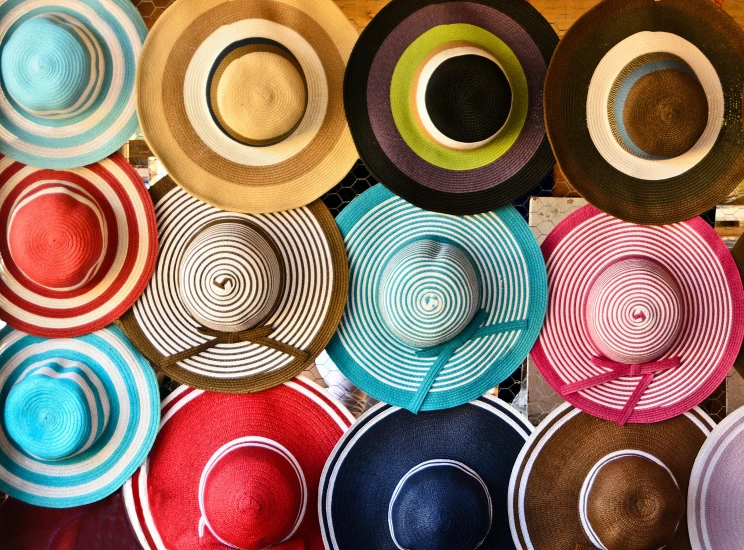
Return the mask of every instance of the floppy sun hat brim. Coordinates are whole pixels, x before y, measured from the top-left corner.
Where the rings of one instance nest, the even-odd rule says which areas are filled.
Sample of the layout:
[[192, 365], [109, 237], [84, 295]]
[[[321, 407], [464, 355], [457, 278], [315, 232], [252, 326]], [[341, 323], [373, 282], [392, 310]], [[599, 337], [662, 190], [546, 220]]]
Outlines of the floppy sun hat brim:
[[483, 396], [472, 402], [449, 410], [428, 412], [417, 415], [387, 404], [379, 404], [362, 415], [336, 446], [324, 469], [319, 496], [320, 516], [325, 546], [332, 550], [357, 549], [394, 550], [398, 547], [391, 536], [388, 525], [389, 504], [399, 482], [413, 468], [434, 459], [446, 459], [465, 465], [482, 478], [490, 493], [493, 509], [491, 529], [480, 549], [512, 548], [505, 506], [509, 475], [515, 460], [533, 429], [527, 420], [504, 402], [489, 396]]
[[[547, 133], [558, 163], [569, 182], [592, 204], [614, 216], [635, 223], [661, 225], [689, 219], [719, 204], [744, 178], [744, 151], [740, 146], [744, 132], [742, 125], [742, 88], [740, 83], [744, 77], [744, 34], [736, 22], [722, 9], [709, 2], [682, 0], [670, 2], [651, 0], [604, 0], [585, 13], [567, 32], [556, 49], [547, 74], [544, 97]], [[625, 67], [644, 55], [658, 53], [670, 56], [698, 81], [708, 103], [707, 121], [697, 142], [684, 153], [672, 158], [645, 158], [623, 149], [609, 119], [608, 102], [612, 100], [613, 84]]]
[[[129, 0], [38, 0], [31, 2], [24, 0], [11, 0], [0, 5], [0, 52], [3, 56], [3, 70], [17, 70], [22, 63], [34, 63], [33, 49], [38, 41], [47, 37], [26, 33], [25, 45], [6, 54], [7, 47], [15, 32], [34, 18], [44, 18], [74, 30], [90, 58], [90, 74], [79, 75], [89, 80], [85, 92], [76, 105], [64, 112], [50, 116], [24, 108], [9, 91], [6, 74], [0, 87], [0, 152], [24, 163], [45, 168], [75, 168], [99, 161], [117, 151], [138, 129], [134, 95], [136, 68], [147, 30], [141, 15]], [[59, 82], [72, 76], [73, 62], [65, 54], [64, 44], [60, 44], [50, 62]], [[43, 94], [48, 90], [32, 89], [28, 93]], [[39, 68], [27, 67], [29, 73]]]
[[159, 422], [159, 392], [156, 377], [150, 365], [132, 346], [120, 329], [112, 325], [102, 330], [74, 339], [44, 339], [7, 328], [0, 331], [0, 401], [5, 406], [10, 390], [19, 379], [32, 377], [51, 361], [58, 361], [74, 369], [74, 374], [88, 381], [105, 394], [109, 406], [108, 419], [100, 434], [90, 447], [73, 456], [58, 460], [42, 460], [22, 449], [10, 438], [5, 420], [0, 431], [0, 490], [13, 497], [33, 505], [57, 508], [73, 507], [98, 501], [119, 489], [141, 464], [154, 442]]
[[[239, 393], [255, 392], [277, 385], [298, 375], [325, 347], [336, 329], [344, 308], [348, 283], [348, 267], [342, 238], [328, 209], [319, 201], [297, 209], [271, 214], [252, 215], [226, 212], [206, 204], [191, 196], [166, 178], [151, 188], [160, 236], [160, 251], [154, 274], [139, 300], [121, 319], [122, 325], [134, 344], [159, 369], [180, 382], [206, 390]], [[245, 220], [260, 228], [271, 237], [284, 264], [284, 287], [275, 310], [261, 325], [273, 328], [264, 343], [238, 340], [230, 343], [199, 332], [199, 325], [189, 313], [179, 295], [180, 261], [191, 238], [208, 225], [223, 220]], [[211, 347], [181, 360], [173, 360], [177, 354], [211, 341], [215, 342]]]
[[[397, 406], [409, 408], [425, 394], [420, 410], [441, 409], [463, 404], [484, 394], [512, 374], [526, 357], [537, 338], [545, 313], [547, 298], [547, 285], [542, 256], [534, 236], [520, 214], [511, 205], [479, 215], [457, 217], [423, 210], [403, 200], [381, 185], [377, 185], [356, 198], [336, 219], [345, 241], [349, 260], [350, 280], [347, 306], [337, 331], [327, 348], [329, 355], [343, 373], [356, 385], [375, 398]], [[471, 256], [479, 273], [481, 298], [477, 306], [486, 313], [482, 326], [514, 324], [515, 328], [488, 335], [477, 335], [465, 342], [460, 341], [433, 381], [428, 374], [446, 352], [422, 355], [416, 348], [396, 340], [386, 328], [378, 301], [381, 277], [386, 264], [397, 249], [415, 239], [427, 239], [456, 242]]]
[[[157, 225], [152, 201], [140, 177], [124, 157], [117, 153], [95, 164], [63, 171], [36, 168], [15, 162], [9, 157], [0, 157], [0, 227], [4, 227], [6, 238], [0, 240], [0, 318], [15, 328], [31, 334], [48, 337], [66, 337], [79, 336], [103, 328], [121, 316], [136, 300], [148, 283], [155, 267], [158, 249]], [[83, 284], [73, 288], [50, 288], [36, 283], [14, 263], [7, 236], [15, 211], [24, 200], [42, 196], [76, 196], [79, 203], [94, 203], [102, 218], [104, 248], [102, 258], [94, 275]], [[41, 223], [37, 229], [43, 235], [46, 230], [51, 235], [65, 232], [68, 228]], [[70, 257], [81, 251], [73, 248], [80, 243], [70, 242]]]
[[[547, 68], [558, 38], [551, 26], [536, 9], [525, 1], [499, 2], [493, 0], [453, 1], [414, 0], [387, 4], [363, 31], [349, 61], [344, 83], [344, 97], [347, 116], [359, 154], [373, 175], [401, 197], [422, 208], [453, 214], [471, 214], [489, 211], [509, 203], [538, 184], [552, 168], [554, 162], [543, 124], [542, 87]], [[513, 100], [510, 113], [501, 130], [483, 146], [456, 149], [430, 137], [430, 130], [421, 130], [421, 111], [413, 106], [415, 82], [427, 62], [437, 51], [446, 57], [448, 49], [460, 56], [474, 49], [482, 50], [477, 54], [495, 60], [509, 82]]]
[[[358, 158], [343, 111], [342, 83], [346, 62], [357, 37], [356, 30], [331, 0], [187, 0], [170, 7], [153, 27], [143, 50], [137, 84], [139, 117], [145, 139], [176, 182], [199, 199], [226, 210], [256, 213], [272, 212], [303, 206], [318, 198], [343, 178]], [[265, 39], [286, 49], [297, 61], [307, 83], [307, 108], [299, 125], [288, 137], [278, 143], [257, 147], [238, 142], [223, 132], [211, 114], [207, 83], [223, 52], [256, 38]]]
[[[542, 331], [531, 353], [537, 367], [551, 386], [569, 402], [592, 415], [617, 422], [645, 423], [656, 422], [676, 416], [699, 404], [723, 382], [734, 362], [744, 336], [744, 324], [741, 320], [744, 294], [731, 254], [715, 231], [702, 218], [660, 227], [634, 225], [609, 216], [588, 204], [562, 221], [541, 244], [547, 267], [549, 288], [548, 311]], [[658, 265], [674, 280], [677, 294], [672, 301], [660, 286], [634, 286], [629, 279], [623, 285], [606, 286], [612, 290], [599, 310], [603, 316], [604, 336], [634, 352], [647, 352], [656, 339], [654, 331], [657, 327], [680, 326], [661, 356], [649, 360], [623, 361], [624, 365], [595, 364], [602, 356], [587, 324], [588, 303], [595, 281], [628, 258]], [[631, 371], [614, 373], [616, 366], [630, 367]], [[675, 361], [671, 368], [664, 367], [664, 361]], [[632, 373], [633, 363], [639, 369], [650, 369]], [[645, 326], [651, 334], [642, 333]]]
[[[211, 456], [227, 442], [248, 436], [263, 437], [284, 446], [296, 459], [307, 481], [307, 508], [302, 523], [294, 535], [294, 540], [303, 540], [307, 548], [322, 548], [317, 509], [318, 485], [324, 465], [334, 446], [355, 419], [347, 410], [315, 383], [301, 377], [260, 393], [249, 395], [218, 394], [181, 386], [162, 402], [162, 422], [155, 445], [146, 462], [124, 486], [124, 497], [131, 523], [142, 546], [149, 550], [179, 549], [187, 550], [203, 548], [196, 529], [202, 515], [197, 500], [202, 471]], [[217, 417], [221, 419], [217, 424], [211, 420]]]
[[[513, 540], [518, 550], [543, 550], [561, 548], [594, 548], [585, 534], [580, 516], [579, 495], [583, 483], [595, 464], [611, 453], [628, 450], [638, 451], [659, 459], [672, 473], [682, 493], [686, 494], [695, 457], [715, 425], [712, 419], [698, 407], [676, 417], [657, 424], [619, 426], [586, 414], [566, 403], [555, 410], [539, 425], [521, 451], [512, 471], [508, 494], [508, 514]], [[683, 516], [672, 543], [664, 547], [672, 550], [689, 548], [687, 526]]]

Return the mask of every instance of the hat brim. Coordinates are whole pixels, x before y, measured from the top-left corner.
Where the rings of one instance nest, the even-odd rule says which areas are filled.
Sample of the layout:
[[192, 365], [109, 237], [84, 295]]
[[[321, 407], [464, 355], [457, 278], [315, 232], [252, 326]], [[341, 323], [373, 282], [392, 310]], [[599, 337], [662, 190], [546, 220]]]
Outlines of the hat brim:
[[324, 465], [334, 446], [354, 420], [344, 407], [313, 382], [301, 377], [274, 388], [254, 395], [235, 395], [211, 393], [182, 386], [162, 402], [162, 424], [152, 451], [144, 464], [125, 485], [123, 491], [129, 517], [140, 543], [145, 549], [178, 548], [182, 550], [197, 550], [203, 547], [196, 530], [201, 516], [197, 497], [202, 471], [212, 455], [225, 444], [235, 439], [247, 436], [265, 437], [287, 448], [300, 465], [307, 484], [307, 511], [292, 540], [303, 540], [308, 548], [318, 548], [322, 545], [317, 512], [317, 497], [318, 485]]
[[[742, 89], [740, 83], [744, 77], [744, 33], [734, 20], [723, 10], [709, 3], [690, 0], [659, 2], [652, 0], [605, 0], [586, 12], [567, 32], [556, 49], [547, 74], [544, 95], [547, 133], [559, 166], [570, 183], [592, 204], [616, 217], [639, 224], [663, 225], [692, 218], [720, 203], [744, 178], [744, 151], [740, 146], [744, 133], [742, 125]], [[595, 70], [611, 49], [627, 38], [644, 31], [669, 34], [680, 37], [697, 48], [712, 66], [720, 82], [723, 98], [722, 126], [710, 151], [695, 164], [682, 173], [654, 181], [631, 175], [611, 165], [599, 151], [592, 138], [587, 121], [587, 101]]]
[[423, 210], [406, 202], [381, 185], [377, 185], [356, 198], [336, 219], [344, 238], [349, 258], [350, 280], [348, 304], [336, 333], [328, 346], [327, 351], [340, 370], [357, 386], [377, 399], [401, 407], [408, 407], [437, 357], [420, 357], [416, 349], [400, 342], [387, 331], [377, 305], [376, 294], [385, 262], [397, 247], [416, 238], [449, 239], [458, 243], [475, 259], [481, 280], [482, 309], [488, 313], [486, 324], [527, 320], [527, 328], [474, 339], [456, 351], [438, 376], [423, 403], [420, 410], [432, 410], [456, 406], [474, 399], [496, 386], [519, 368], [538, 336], [545, 313], [547, 298], [547, 284], [542, 255], [531, 231], [521, 216], [510, 206], [477, 216], [454, 217]]
[[512, 548], [505, 506], [509, 475], [516, 458], [533, 429], [527, 420], [502, 401], [485, 395], [472, 402], [453, 409], [427, 412], [417, 415], [387, 404], [378, 404], [360, 418], [337, 445], [324, 470], [320, 493], [320, 514], [325, 546], [332, 550], [358, 549], [393, 550], [397, 548], [388, 528], [388, 511], [391, 498], [400, 480], [415, 466], [433, 459], [455, 460], [474, 470], [485, 482], [493, 503], [492, 526], [480, 549]]
[[158, 407], [159, 397], [158, 383], [150, 365], [131, 345], [122, 331], [113, 325], [105, 329], [74, 339], [43, 339], [6, 328], [0, 331], [0, 403], [4, 404], [14, 383], [20, 376], [38, 368], [38, 362], [61, 358], [83, 365], [97, 376], [106, 392], [110, 408], [108, 423], [99, 437], [88, 449], [72, 457], [51, 462], [32, 457], [17, 446], [10, 438], [4, 425], [0, 432], [0, 490], [13, 497], [33, 505], [57, 508], [79, 506], [97, 501], [116, 491], [144, 460], [155, 438], [160, 418]]
[[34, 187], [48, 183], [57, 187], [71, 186], [94, 198], [105, 214], [107, 223], [107, 251], [96, 274], [81, 288], [58, 290], [42, 287], [31, 280], [13, 263], [6, 238], [0, 242], [0, 255], [4, 267], [0, 272], [0, 318], [15, 328], [31, 334], [47, 337], [71, 337], [83, 335], [103, 328], [121, 316], [135, 301], [146, 287], [155, 267], [158, 249], [157, 225], [152, 201], [140, 177], [122, 155], [114, 154], [109, 158], [88, 166], [62, 171], [40, 169], [14, 162], [10, 157], [0, 157], [0, 226], [7, 228], [16, 200], [20, 194]]
[[[621, 426], [586, 414], [566, 403], [550, 414], [538, 427], [522, 450], [513, 470], [509, 487], [508, 515], [513, 539], [518, 550], [535, 549], [574, 548], [580, 545], [593, 548], [583, 529], [579, 513], [579, 495], [584, 481], [594, 465], [611, 453], [628, 449], [647, 453], [657, 458], [672, 472], [683, 494], [687, 494], [687, 489], [695, 457], [715, 424], [703, 411], [697, 408], [671, 419], [655, 424]], [[686, 522], [683, 517], [672, 543], [664, 547], [670, 550], [690, 549]]]
[[[137, 348], [159, 369], [179, 382], [202, 389], [234, 393], [246, 393], [264, 390], [295, 377], [322, 352], [335, 331], [344, 309], [348, 284], [348, 268], [342, 237], [328, 209], [319, 201], [301, 208], [276, 214], [256, 215], [225, 212], [205, 204], [189, 195], [167, 178], [151, 188], [156, 210], [160, 235], [160, 252], [153, 276], [141, 297], [121, 319], [122, 326]], [[216, 219], [246, 219], [264, 230], [273, 240], [285, 264], [285, 284], [278, 306], [264, 324], [273, 328], [270, 338], [303, 351], [308, 358], [302, 359], [256, 343], [244, 342], [220, 345], [176, 363], [167, 362], [168, 356], [208, 341], [210, 338], [198, 332], [198, 324], [189, 314], [178, 295], [178, 272], [179, 260], [190, 238], [200, 229]]]

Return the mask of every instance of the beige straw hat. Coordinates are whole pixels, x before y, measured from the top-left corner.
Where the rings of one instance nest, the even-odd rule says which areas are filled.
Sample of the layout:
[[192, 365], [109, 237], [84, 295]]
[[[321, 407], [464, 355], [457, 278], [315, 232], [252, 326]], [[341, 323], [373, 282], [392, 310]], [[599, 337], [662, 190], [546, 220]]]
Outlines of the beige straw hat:
[[300, 207], [314, 201], [344, 177], [358, 158], [344, 114], [342, 85], [346, 64], [358, 33], [332, 0], [181, 0], [166, 11], [153, 28], [145, 44], [137, 77], [137, 105], [142, 131], [149, 146], [179, 185], [197, 198], [225, 210], [252, 213], [264, 213]]

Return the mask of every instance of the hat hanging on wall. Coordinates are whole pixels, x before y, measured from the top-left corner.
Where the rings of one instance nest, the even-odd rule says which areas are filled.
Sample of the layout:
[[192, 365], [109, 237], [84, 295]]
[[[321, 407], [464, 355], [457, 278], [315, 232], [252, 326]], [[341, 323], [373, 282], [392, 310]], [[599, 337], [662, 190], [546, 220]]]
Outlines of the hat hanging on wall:
[[419, 207], [452, 214], [471, 214], [493, 210], [527, 193], [549, 173], [554, 163], [543, 121], [542, 91], [546, 70], [559, 38], [546, 19], [525, 0], [480, 0], [468, 1], [412, 0], [387, 4], [365, 28], [351, 55], [344, 82], [344, 97], [347, 117], [360, 156], [373, 175], [400, 196]]
[[61, 0], [41, 0], [31, 3], [24, 0], [8, 0], [0, 8], [0, 152], [27, 164], [47, 168], [74, 168], [99, 161], [115, 152], [136, 132], [138, 126], [134, 94], [136, 67], [147, 29], [138, 11], [129, 0], [87, 0], [76, 2]]
[[539, 425], [522, 450], [513, 469], [509, 486], [508, 516], [514, 542], [518, 550], [644, 550], [662, 548], [666, 550], [690, 550], [686, 517], [686, 495], [695, 458], [716, 423], [698, 407], [672, 419], [654, 424], [621, 426], [586, 414], [568, 404], [562, 404]]
[[550, 65], [545, 85], [545, 115], [548, 135], [557, 161], [569, 182], [592, 204], [616, 217], [641, 224], [667, 224], [691, 218], [719, 204], [744, 178], [744, 130], [742, 123], [744, 64], [744, 31], [723, 9], [705, 0], [604, 0], [581, 16], [563, 37]]
[[351, 381], [374, 398], [412, 411], [448, 408], [473, 400], [506, 379], [519, 367], [536, 340], [545, 315], [547, 288], [544, 264], [540, 250], [527, 224], [512, 206], [475, 216], [451, 216], [423, 210], [405, 201], [381, 185], [376, 185], [352, 201], [336, 219], [345, 240], [349, 260], [350, 282], [347, 306], [337, 331], [327, 349], [332, 360]]
[[120, 329], [113, 325], [79, 338], [44, 339], [7, 328], [0, 331], [0, 403], [3, 409], [0, 437], [0, 491], [32, 505], [59, 508], [78, 506], [97, 501], [118, 490], [143, 461], [154, 441], [160, 419], [158, 407], [159, 393], [155, 375], [149, 364], [132, 346]]
[[229, 547], [250, 550], [306, 550], [323, 548], [318, 519], [318, 486], [324, 465], [338, 440], [353, 422], [353, 418], [343, 406], [313, 382], [300, 378], [250, 396], [212, 393], [181, 386], [162, 402], [163, 421], [152, 451], [144, 464], [124, 486], [125, 504], [135, 532], [145, 550], [194, 550]]
[[513, 550], [506, 507], [509, 475], [519, 453], [533, 429], [526, 419], [504, 402], [484, 395], [472, 402], [452, 409], [428, 412], [417, 415], [387, 404], [379, 404], [362, 415], [337, 445], [324, 470], [319, 497], [321, 523], [325, 545], [330, 550], [387, 550], [427, 548], [433, 550], [461, 550], [479, 548], [486, 550]]
[[30, 167], [0, 155], [0, 225], [3, 237], [0, 241], [0, 318], [15, 328], [38, 336], [59, 337], [79, 336], [102, 328], [115, 320], [131, 306], [146, 286], [154, 269], [158, 249], [157, 228], [153, 205], [141, 178], [123, 156], [117, 153], [109, 158], [85, 167], [61, 171]]
[[688, 507], [687, 518], [692, 550], [722, 550], [739, 547], [742, 539], [742, 528], [735, 520], [740, 514], [744, 502], [739, 483], [744, 472], [744, 408], [740, 408], [728, 416], [715, 428], [698, 455], [692, 473], [688, 496]]
[[226, 212], [199, 201], [165, 178], [151, 188], [160, 234], [160, 250], [154, 275], [140, 298], [122, 318], [122, 325], [134, 344], [159, 369], [180, 382], [206, 390], [236, 393], [259, 391], [281, 383], [299, 374], [325, 347], [335, 330], [344, 308], [348, 283], [348, 270], [342, 237], [328, 209], [319, 201], [298, 209], [272, 214], [253, 215]]
[[701, 403], [723, 382], [733, 364], [744, 337], [744, 290], [731, 255], [717, 233], [701, 217], [662, 227], [634, 225], [609, 216], [588, 205], [567, 216], [541, 244], [547, 267], [549, 288], [548, 309], [543, 329], [532, 352], [532, 359], [549, 384], [567, 400], [587, 413], [622, 424], [629, 422], [657, 422], [678, 415]]
[[176, 182], [192, 195], [225, 210], [255, 213], [273, 212], [303, 206], [315, 200], [346, 176], [358, 158], [344, 115], [342, 81], [347, 60], [358, 33], [332, 0], [181, 0], [168, 8], [155, 24], [144, 47], [138, 78], [138, 112], [145, 140]]

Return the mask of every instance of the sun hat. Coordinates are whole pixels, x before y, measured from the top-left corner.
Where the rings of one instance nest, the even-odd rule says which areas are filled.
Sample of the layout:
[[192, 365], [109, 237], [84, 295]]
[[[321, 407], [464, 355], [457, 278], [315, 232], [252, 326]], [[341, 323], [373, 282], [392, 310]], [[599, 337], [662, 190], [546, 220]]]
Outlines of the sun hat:
[[537, 337], [545, 314], [547, 287], [544, 263], [537, 243], [525, 221], [511, 205], [492, 212], [470, 216], [453, 216], [423, 210], [401, 199], [379, 184], [354, 199], [336, 219], [346, 244], [350, 273], [348, 303], [337, 332], [326, 349], [332, 360], [354, 384], [378, 400], [415, 411], [456, 407], [485, 393], [512, 374], [523, 362]]
[[319, 355], [333, 334], [343, 311], [348, 283], [348, 269], [343, 241], [328, 209], [319, 201], [298, 209], [278, 213], [256, 215], [225, 212], [199, 201], [165, 178], [150, 189], [155, 204], [161, 247], [153, 277], [140, 298], [121, 319], [122, 325], [134, 344], [159, 369], [179, 382], [206, 390], [239, 393], [259, 391], [281, 383], [297, 375]]
[[302, 377], [259, 393], [247, 395], [213, 393], [181, 386], [162, 402], [162, 422], [155, 445], [145, 463], [124, 486], [124, 497], [130, 519], [139, 541], [146, 550], [185, 550], [224, 547], [258, 550], [269, 548], [280, 550], [307, 550], [323, 548], [317, 511], [318, 486], [324, 465], [335, 444], [354, 420], [346, 409], [315, 383]]
[[532, 352], [532, 359], [549, 384], [569, 402], [588, 413], [620, 424], [657, 422], [677, 415], [701, 403], [723, 382], [733, 364], [744, 337], [744, 290], [731, 255], [717, 233], [701, 217], [662, 227], [636, 225], [614, 218], [587, 204], [560, 222], [542, 244], [548, 275], [549, 297], [545, 324]]
[[165, 12], [154, 25], [143, 50], [138, 76], [138, 111], [145, 140], [176, 182], [192, 195], [219, 208], [239, 212], [264, 213], [300, 207], [315, 200], [346, 176], [358, 158], [343, 111], [343, 71], [358, 33], [332, 0], [181, 0]]
[[695, 0], [604, 0], [581, 16], [561, 39], [549, 68], [545, 84], [545, 117], [548, 135], [558, 164], [570, 183], [592, 204], [616, 217], [636, 223], [661, 225], [689, 219], [719, 204], [744, 178], [744, 159], [742, 113], [744, 66], [744, 32], [726, 12], [710, 2]]
[[0, 506], [0, 531], [3, 535], [3, 547], [9, 550], [94, 550], [98, 549], [115, 550], [141, 550], [139, 543], [133, 533], [128, 520], [121, 495], [119, 491], [103, 500], [83, 506], [61, 509], [46, 508], [30, 505], [16, 499], [8, 498]]
[[45, 168], [75, 168], [97, 162], [118, 150], [136, 131], [138, 126], [134, 94], [136, 67], [147, 29], [138, 11], [129, 0], [85, 0], [73, 2], [68, 0], [8, 0], [0, 6], [0, 144], [0, 152], [24, 163]]
[[84, 505], [104, 498], [118, 489], [143, 461], [155, 438], [159, 420], [158, 407], [159, 393], [155, 375], [148, 363], [132, 346], [120, 329], [113, 325], [94, 333], [76, 338], [44, 339], [5, 327], [0, 333], [0, 402], [3, 408], [0, 435], [0, 490], [12, 497], [37, 506], [60, 508]]
[[744, 435], [744, 408], [739, 408], [729, 415], [715, 428], [698, 455], [693, 468], [689, 487], [687, 517], [692, 550], [725, 550], [740, 547], [743, 532], [740, 523], [735, 519], [739, 517], [744, 500], [740, 487], [741, 475], [744, 471]]
[[132, 305], [145, 287], [154, 269], [158, 249], [156, 220], [152, 202], [140, 177], [126, 160], [118, 154], [86, 167], [60, 171], [27, 166], [0, 155], [0, 223], [4, 237], [0, 241], [0, 318], [15, 328], [31, 334], [49, 337], [79, 336], [102, 328], [115, 320]]
[[644, 550], [662, 548], [666, 550], [690, 550], [685, 511], [685, 499], [695, 457], [715, 424], [709, 416], [697, 407], [667, 421], [651, 424], [635, 424], [622, 427], [584, 413], [568, 404], [563, 404], [549, 415], [536, 429], [521, 451], [512, 471], [508, 492], [508, 516], [514, 543], [518, 550]]
[[472, 214], [496, 209], [527, 193], [545, 177], [555, 164], [543, 123], [542, 91], [546, 70], [559, 38], [546, 19], [525, 0], [449, 0], [411, 0], [387, 4], [363, 31], [351, 55], [343, 84], [347, 118], [360, 156], [373, 175], [402, 198], [422, 208], [453, 214]]
[[508, 480], [514, 462], [533, 429], [526, 419], [504, 402], [489, 396], [482, 396], [471, 402], [451, 409], [416, 414], [381, 402], [362, 415], [336, 446], [323, 471], [319, 500], [321, 523], [325, 548], [332, 550], [386, 550], [426, 548], [432, 550], [513, 549], [506, 512]]

